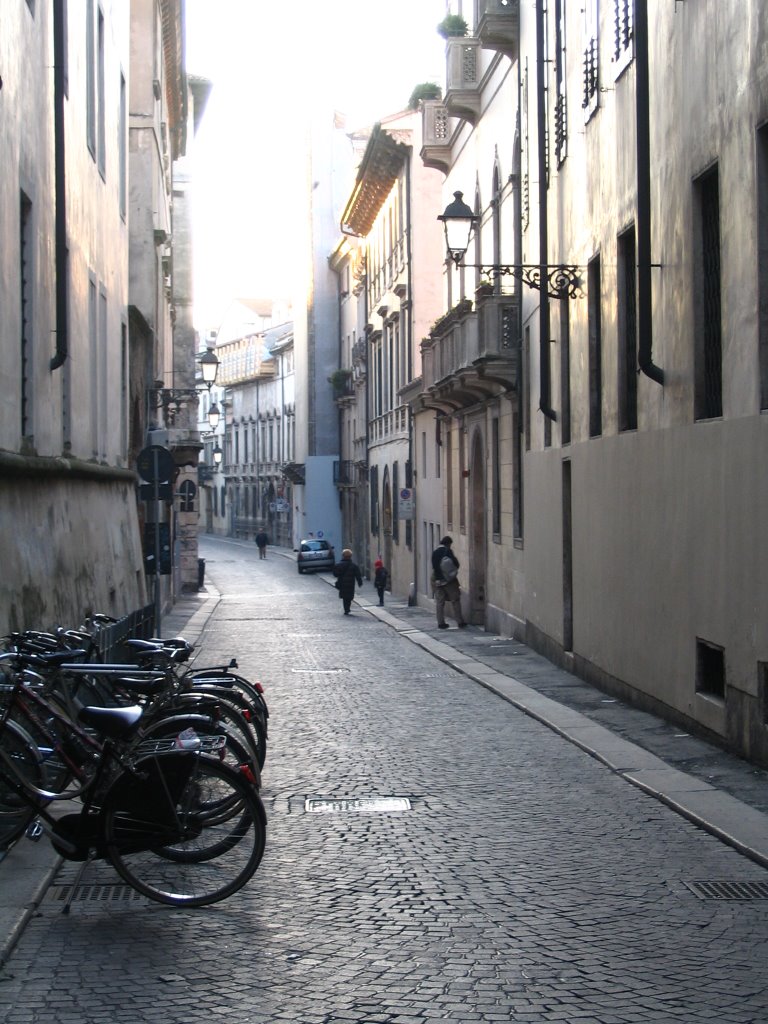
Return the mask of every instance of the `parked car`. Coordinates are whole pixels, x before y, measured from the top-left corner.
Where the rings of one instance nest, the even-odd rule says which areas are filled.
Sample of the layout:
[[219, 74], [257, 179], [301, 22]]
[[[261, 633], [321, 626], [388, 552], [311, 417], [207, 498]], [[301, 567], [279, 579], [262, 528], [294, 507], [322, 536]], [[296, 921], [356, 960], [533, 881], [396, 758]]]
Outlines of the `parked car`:
[[334, 548], [327, 540], [305, 539], [300, 542], [297, 558], [297, 566], [299, 574], [312, 570], [313, 571], [328, 569], [333, 569], [336, 562]]

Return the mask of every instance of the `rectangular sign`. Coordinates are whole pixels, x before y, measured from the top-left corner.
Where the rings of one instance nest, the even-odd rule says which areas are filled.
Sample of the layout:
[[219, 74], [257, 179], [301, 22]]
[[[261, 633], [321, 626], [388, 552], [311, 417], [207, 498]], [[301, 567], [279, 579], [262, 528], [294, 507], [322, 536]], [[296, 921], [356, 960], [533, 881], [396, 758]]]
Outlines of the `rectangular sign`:
[[415, 492], [413, 488], [401, 488], [398, 492], [398, 518], [404, 520], [413, 520], [415, 517]]

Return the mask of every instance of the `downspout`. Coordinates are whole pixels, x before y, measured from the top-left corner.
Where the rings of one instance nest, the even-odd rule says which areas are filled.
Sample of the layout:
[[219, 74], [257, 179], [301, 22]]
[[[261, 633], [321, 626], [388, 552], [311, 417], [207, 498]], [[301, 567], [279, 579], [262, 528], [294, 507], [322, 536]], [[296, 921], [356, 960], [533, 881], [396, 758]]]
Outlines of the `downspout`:
[[653, 345], [651, 259], [651, 194], [650, 139], [649, 65], [647, 0], [637, 0], [635, 15], [636, 95], [637, 225], [638, 299], [637, 321], [638, 333], [638, 364], [641, 371], [648, 377], [660, 385], [664, 385], [664, 371], [653, 363]]
[[67, 246], [65, 162], [64, 104], [66, 91], [65, 78], [65, 4], [60, 0], [53, 0], [54, 76], [55, 207], [55, 263], [56, 285], [56, 352], [49, 365], [51, 372], [63, 367], [68, 355]]
[[539, 410], [552, 421], [558, 419], [555, 411], [551, 408], [550, 327], [549, 297], [547, 292], [548, 254], [547, 175], [546, 142], [546, 119], [547, 115], [545, 83], [544, 34], [544, 0], [536, 0], [536, 45], [537, 123], [539, 234], [540, 264], [539, 268], [540, 288], [540, 395]]

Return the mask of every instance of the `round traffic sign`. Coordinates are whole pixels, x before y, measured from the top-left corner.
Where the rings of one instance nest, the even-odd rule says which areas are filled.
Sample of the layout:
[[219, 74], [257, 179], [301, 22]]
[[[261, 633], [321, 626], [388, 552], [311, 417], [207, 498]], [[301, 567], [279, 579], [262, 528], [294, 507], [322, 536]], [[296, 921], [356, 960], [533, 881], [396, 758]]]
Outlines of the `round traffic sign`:
[[137, 469], [140, 476], [147, 483], [165, 482], [171, 479], [174, 469], [174, 460], [169, 450], [159, 445], [152, 445], [142, 449], [137, 458]]

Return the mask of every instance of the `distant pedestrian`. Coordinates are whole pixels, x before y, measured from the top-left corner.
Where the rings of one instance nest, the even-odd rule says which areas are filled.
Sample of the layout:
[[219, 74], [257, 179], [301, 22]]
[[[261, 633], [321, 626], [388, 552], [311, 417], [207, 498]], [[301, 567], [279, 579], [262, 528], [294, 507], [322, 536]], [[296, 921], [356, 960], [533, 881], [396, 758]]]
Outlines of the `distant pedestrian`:
[[374, 585], [379, 598], [379, 606], [383, 606], [384, 602], [384, 595], [388, 579], [388, 573], [381, 559], [377, 559], [374, 564]]
[[445, 605], [447, 601], [451, 604], [456, 621], [459, 628], [464, 628], [467, 624], [464, 620], [461, 607], [461, 592], [458, 578], [459, 562], [451, 550], [452, 540], [451, 536], [446, 536], [441, 539], [440, 544], [432, 553], [432, 580], [433, 584], [438, 628], [445, 629], [450, 628], [445, 620]]
[[259, 559], [266, 559], [266, 550], [268, 543], [268, 536], [263, 528], [256, 534], [255, 541], [259, 551]]
[[355, 581], [362, 588], [363, 580], [360, 569], [352, 560], [352, 551], [345, 548], [342, 552], [342, 560], [335, 565], [333, 570], [336, 581], [335, 585], [339, 593], [339, 597], [343, 602], [344, 615], [349, 615], [351, 605], [355, 592]]

